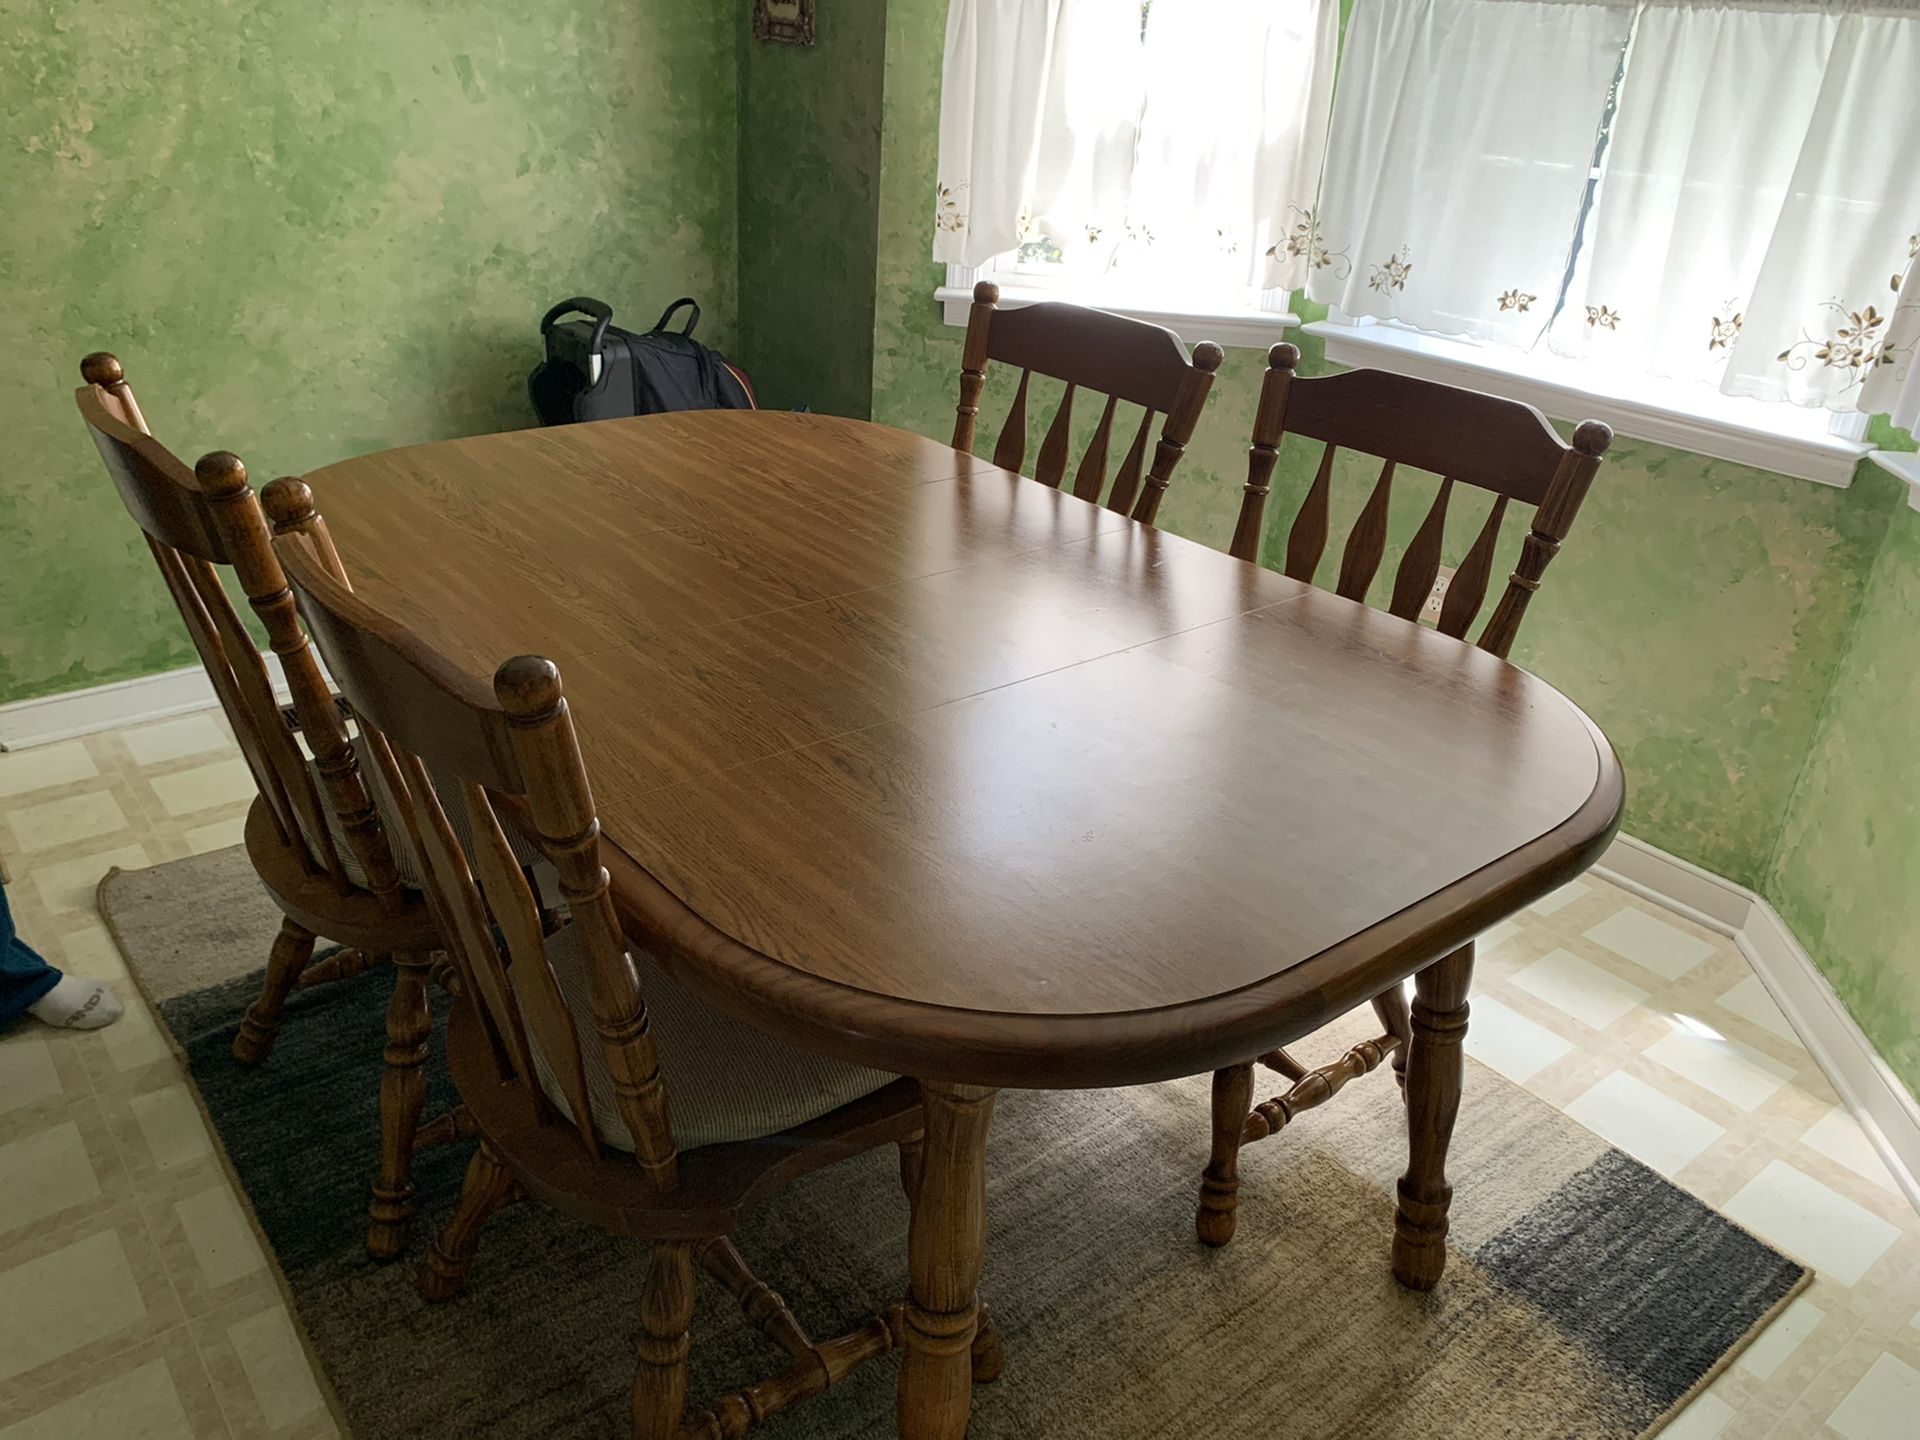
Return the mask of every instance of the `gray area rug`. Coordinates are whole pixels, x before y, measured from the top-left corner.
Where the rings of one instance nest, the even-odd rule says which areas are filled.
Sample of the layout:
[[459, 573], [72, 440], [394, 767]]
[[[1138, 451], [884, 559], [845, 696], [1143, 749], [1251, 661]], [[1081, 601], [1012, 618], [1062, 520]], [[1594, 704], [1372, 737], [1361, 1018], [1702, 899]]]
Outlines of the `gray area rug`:
[[[1240, 1236], [1223, 1252], [1204, 1252], [1191, 1237], [1195, 1184], [1207, 1147], [1205, 1080], [1118, 1091], [1003, 1095], [991, 1139], [989, 1255], [982, 1291], [1000, 1322], [1009, 1362], [1002, 1380], [977, 1390], [972, 1436], [1346, 1440], [1395, 1436], [1619, 1440], [1653, 1434], [1808, 1282], [1809, 1272], [1490, 1070], [1471, 1062], [1454, 1152], [1454, 1250], [1443, 1286], [1424, 1298], [1399, 1290], [1387, 1273], [1392, 1181], [1404, 1164], [1404, 1116], [1391, 1081], [1376, 1075], [1244, 1156]], [[359, 1248], [377, 1134], [377, 1085], [387, 985], [379, 973], [294, 996], [276, 1052], [259, 1072], [241, 1073], [227, 1051], [280, 918], [237, 849], [107, 877], [99, 896], [110, 928], [185, 1060], [348, 1426], [360, 1440], [623, 1436], [645, 1250], [523, 1202], [491, 1223], [466, 1296], [427, 1307], [411, 1284], [420, 1248], [454, 1204], [467, 1146], [431, 1150], [417, 1164], [422, 1209], [410, 1260], [375, 1267]], [[807, 1179], [755, 1214], [738, 1238], [742, 1251], [816, 1336], [834, 1335], [900, 1298], [907, 1215], [890, 1149]], [[739, 1318], [729, 1297], [703, 1279], [695, 1325], [694, 1406], [779, 1371], [785, 1361]], [[884, 1358], [767, 1426], [769, 1440], [890, 1436], [896, 1367]], [[435, 1072], [429, 1115], [455, 1101]]]

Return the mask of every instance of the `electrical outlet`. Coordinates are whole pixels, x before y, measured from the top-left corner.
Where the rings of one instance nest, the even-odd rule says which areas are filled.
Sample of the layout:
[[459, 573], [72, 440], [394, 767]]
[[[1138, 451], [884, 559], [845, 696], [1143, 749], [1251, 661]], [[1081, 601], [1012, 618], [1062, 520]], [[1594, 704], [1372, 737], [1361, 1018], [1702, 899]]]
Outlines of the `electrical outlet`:
[[1420, 612], [1420, 618], [1437, 624], [1441, 614], [1443, 601], [1452, 580], [1456, 572], [1456, 568], [1443, 566], [1439, 569], [1432, 588]]

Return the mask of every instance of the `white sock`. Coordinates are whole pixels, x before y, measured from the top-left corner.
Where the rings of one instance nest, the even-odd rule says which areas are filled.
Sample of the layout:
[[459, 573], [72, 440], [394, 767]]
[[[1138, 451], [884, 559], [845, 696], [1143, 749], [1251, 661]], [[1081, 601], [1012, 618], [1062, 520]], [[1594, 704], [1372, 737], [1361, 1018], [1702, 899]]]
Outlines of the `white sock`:
[[29, 1007], [29, 1012], [45, 1023], [58, 1027], [86, 1030], [102, 1028], [115, 1022], [123, 1014], [123, 1003], [104, 982], [63, 974], [52, 990], [40, 1000]]

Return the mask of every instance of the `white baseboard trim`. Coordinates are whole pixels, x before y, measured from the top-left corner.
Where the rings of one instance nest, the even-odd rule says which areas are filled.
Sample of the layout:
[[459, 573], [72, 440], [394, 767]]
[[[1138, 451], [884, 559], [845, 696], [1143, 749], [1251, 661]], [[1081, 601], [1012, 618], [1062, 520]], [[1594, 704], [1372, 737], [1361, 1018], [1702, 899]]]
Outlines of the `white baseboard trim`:
[[[0, 751], [20, 750], [110, 729], [119, 728], [215, 707], [219, 701], [204, 669], [196, 666], [0, 706]], [[277, 695], [285, 702], [288, 693], [278, 655], [262, 652]]]
[[1886, 1064], [1778, 912], [1758, 893], [1622, 833], [1594, 869], [1600, 876], [1734, 940], [1890, 1170], [1909, 1202], [1920, 1211], [1920, 1103]]

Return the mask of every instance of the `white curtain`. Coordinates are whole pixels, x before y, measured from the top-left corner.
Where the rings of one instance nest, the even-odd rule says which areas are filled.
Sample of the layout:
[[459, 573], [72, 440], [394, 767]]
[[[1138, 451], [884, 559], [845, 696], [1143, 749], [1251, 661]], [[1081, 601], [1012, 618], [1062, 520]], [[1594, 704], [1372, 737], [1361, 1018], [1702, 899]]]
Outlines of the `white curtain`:
[[1084, 246], [1123, 226], [1142, 103], [1138, 7], [1109, 0], [952, 0], [947, 26], [933, 251], [935, 260], [976, 267], [1042, 233]]
[[1720, 4], [1658, 3], [1642, 7], [1604, 159], [1604, 170], [1567, 300], [1549, 338], [1553, 351], [1663, 376], [1719, 383], [1740, 332], [1810, 124], [1840, 22], [1838, 12]]
[[1305, 224], [1318, 190], [1339, 41], [1338, 0], [1153, 0], [1145, 35], [1146, 85], [1140, 139], [1132, 186], [1133, 243], [1121, 255], [1122, 263], [1170, 277], [1184, 271], [1214, 290], [1226, 285], [1295, 289], [1304, 284], [1310, 259]]
[[1338, 42], [1338, 0], [1155, 0], [1144, 21], [1139, 0], [953, 0], [948, 16], [933, 253], [936, 260], [973, 267], [1024, 247], [1091, 274], [1115, 270], [1156, 293], [1298, 286], [1305, 274], [1307, 246], [1291, 242], [1317, 191]]
[[1858, 408], [1870, 414], [1890, 414], [1893, 423], [1920, 437], [1920, 223], [1908, 242], [1909, 260], [1896, 291], [1896, 302], [1883, 345], [1882, 356], [1863, 385]]
[[1720, 387], [1729, 393], [1846, 411], [1888, 409], [1914, 417], [1915, 295], [1907, 286], [1920, 230], [1920, 4], [1898, 3], [1848, 8], [1842, 15], [1786, 194]]
[[1562, 291], [1607, 103], [1632, 21], [1632, 4], [1561, 0], [1356, 0], [1342, 57], [1320, 205], [1309, 222], [1314, 239], [1307, 294], [1347, 313], [1396, 320], [1435, 332], [1524, 346], [1539, 338]]

